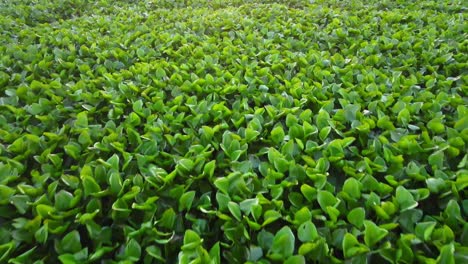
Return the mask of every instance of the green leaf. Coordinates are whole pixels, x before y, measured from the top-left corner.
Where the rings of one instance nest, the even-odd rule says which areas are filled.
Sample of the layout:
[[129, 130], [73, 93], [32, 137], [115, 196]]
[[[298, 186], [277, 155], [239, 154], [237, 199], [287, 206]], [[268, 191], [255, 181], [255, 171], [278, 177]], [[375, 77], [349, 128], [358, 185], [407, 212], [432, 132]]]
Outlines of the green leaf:
[[251, 128], [246, 128], [245, 131], [245, 138], [247, 142], [250, 142], [256, 139], [260, 133], [257, 131]]
[[[81, 132], [79, 138], [78, 137], [78, 142], [84, 147], [91, 145], [93, 142], [89, 133], [87, 130], [85, 130]], [[59, 159], [61, 158], [55, 155], [53, 157], [51, 154], [51, 158], [58, 159]], [[57, 164], [56, 167], [59, 164], [61, 164], [61, 159], [60, 162], [60, 163], [56, 161], [55, 164]]]
[[301, 209], [297, 211], [294, 215], [295, 223], [298, 224], [302, 224], [302, 223], [310, 220], [312, 216], [312, 214], [308, 208], [306, 207], [302, 207]]
[[64, 190], [61, 190], [55, 194], [55, 208], [61, 211], [68, 210], [70, 207], [71, 202], [73, 199], [73, 195], [70, 193]]
[[306, 199], [310, 202], [315, 200], [317, 196], [317, 192], [316, 188], [310, 186], [306, 184], [302, 184], [300, 190], [301, 188], [301, 192]]
[[317, 123], [316, 123], [319, 130], [321, 130], [329, 125], [330, 116], [328, 112], [322, 108], [323, 109], [320, 109], [318, 114], [317, 117]]
[[361, 254], [367, 253], [370, 250], [365, 246], [361, 244], [360, 244], [355, 236], [349, 233], [346, 233], [343, 240], [342, 245], [343, 250], [345, 258], [347, 258], [348, 259]]
[[457, 263], [466, 263], [468, 260], [468, 247], [464, 246], [466, 247], [456, 247], [455, 249], [454, 258], [454, 262]]
[[364, 233], [364, 239], [365, 243], [368, 247], [372, 247], [380, 241], [386, 236], [387, 236], [388, 232], [387, 230], [378, 226], [374, 223], [371, 221], [365, 220], [364, 223], [365, 228]]
[[430, 241], [432, 233], [436, 225], [436, 222], [432, 222], [434, 221], [430, 222], [421, 222], [416, 224], [415, 231], [416, 236], [424, 241]]
[[325, 126], [327, 127], [322, 128], [319, 133], [319, 136], [320, 140], [325, 141], [325, 138], [326, 140], [331, 131], [331, 127], [329, 126]]
[[228, 178], [224, 177], [223, 178], [219, 178], [214, 181], [214, 184], [217, 188], [219, 190], [223, 193], [227, 195], [229, 194], [229, 188], [230, 182]]
[[35, 236], [36, 241], [42, 244], [45, 244], [47, 242], [48, 236], [48, 228], [47, 224], [43, 224], [34, 234], [34, 238]]
[[248, 258], [248, 261], [252, 261], [253, 262], [257, 261], [261, 258], [263, 257], [263, 251], [261, 247], [254, 246], [250, 246]]
[[429, 156], [428, 161], [431, 166], [432, 166], [433, 170], [439, 169], [443, 169], [444, 155], [445, 154], [441, 151], [437, 151], [435, 152]]
[[77, 114], [75, 124], [75, 128], [83, 129], [88, 128], [89, 124], [88, 123], [88, 118], [87, 113], [88, 112], [84, 111]]
[[224, 211], [224, 210], [228, 209], [228, 204], [231, 200], [229, 196], [225, 194], [218, 192], [216, 194], [216, 200], [218, 204], [218, 208], [220, 211]]
[[239, 204], [241, 211], [243, 211], [247, 216], [252, 210], [253, 206], [258, 205], [259, 201], [259, 199], [258, 198], [255, 198], [251, 199], [247, 199], [239, 203], [241, 204]]
[[336, 205], [339, 201], [333, 194], [327, 191], [324, 191], [322, 190], [318, 192], [317, 196], [317, 200], [319, 204], [323, 211], [326, 211], [327, 206], [331, 206], [332, 207]]
[[19, 264], [27, 263], [33, 256], [33, 252], [34, 254], [37, 247], [38, 246], [34, 246], [34, 247], [30, 249], [16, 257], [8, 260], [8, 263]]
[[117, 154], [115, 154], [111, 156], [107, 161], [108, 164], [110, 164], [111, 168], [116, 171], [119, 171], [120, 158], [119, 157]]
[[[22, 214], [26, 213], [30, 206], [30, 200], [29, 196], [25, 195], [14, 195], [9, 199], [11, 203], [12, 204], [14, 205], [20, 214]], [[1, 189], [0, 191], [1, 193]]]
[[101, 190], [100, 186], [99, 186], [94, 178], [90, 176], [83, 176], [82, 179], [82, 183], [84, 191], [84, 195], [87, 196], [100, 192]]
[[122, 190], [122, 179], [120, 173], [116, 172], [111, 172], [109, 177], [109, 181], [110, 189], [112, 192], [112, 193], [117, 194]]
[[359, 199], [361, 196], [361, 191], [362, 185], [359, 181], [354, 178], [348, 178], [344, 183], [343, 187], [343, 191], [349, 195], [352, 199]]
[[447, 205], [444, 211], [445, 221], [446, 224], [452, 227], [457, 228], [458, 224], [466, 222], [462, 216], [460, 207], [456, 200], [452, 199], [447, 203]]
[[96, 209], [94, 212], [90, 213], [85, 213], [78, 217], [78, 215], [77, 214], [78, 220], [78, 222], [82, 224], [90, 223], [94, 218], [100, 211], [100, 209]]
[[15, 153], [21, 153], [25, 150], [23, 149], [27, 149], [27, 147], [26, 143], [24, 139], [24, 137], [18, 137], [9, 147], [8, 145], [8, 150]]
[[332, 140], [328, 145], [326, 149], [328, 154], [328, 159], [332, 162], [338, 161], [344, 158], [345, 156], [343, 148], [340, 140]]
[[261, 217], [262, 213], [263, 210], [261, 205], [253, 205], [251, 211], [253, 217], [255, 221], [259, 221], [260, 217]]
[[164, 262], [164, 258], [162, 257], [162, 253], [160, 248], [156, 246], [152, 245], [150, 246], [148, 246], [145, 250], [148, 254], [149, 255], [159, 261], [160, 261]]
[[80, 235], [78, 231], [74, 230], [64, 236], [60, 244], [63, 253], [75, 253], [81, 250], [82, 246], [81, 247]]
[[306, 262], [305, 257], [301, 255], [294, 255], [296, 256], [292, 256], [287, 259], [284, 263], [285, 264], [305, 264]]
[[439, 118], [435, 118], [431, 120], [427, 123], [427, 128], [434, 133], [439, 134], [444, 132], [445, 131], [445, 127], [443, 124], [441, 119]]
[[414, 232], [414, 224], [421, 221], [423, 212], [420, 210], [414, 209], [410, 209], [400, 213], [399, 218], [399, 222], [403, 230], [408, 230], [406, 231]]
[[465, 114], [465, 116], [459, 118], [455, 123], [453, 127], [455, 129], [459, 131], [463, 131], [468, 128], [468, 118]]
[[192, 170], [194, 166], [194, 162], [193, 161], [189, 159], [183, 158], [178, 161], [178, 168], [181, 168], [184, 172], [188, 172]]
[[397, 121], [404, 126], [408, 126], [411, 119], [411, 115], [409, 110], [406, 108], [405, 108], [398, 113], [397, 117]]
[[314, 258], [312, 259], [317, 259], [321, 257], [321, 256], [317, 254], [317, 255], [314, 253], [322, 253], [323, 251], [321, 252], [317, 250], [321, 250], [321, 248], [324, 248], [323, 243], [324, 245], [323, 241], [319, 240], [315, 242], [308, 242], [304, 243], [299, 247], [298, 252], [299, 254], [304, 256], [309, 255], [307, 256], [316, 255], [312, 257]]
[[228, 203], [228, 208], [231, 214], [239, 221], [243, 220], [242, 219], [241, 209], [240, 208], [238, 204], [234, 202], [230, 201]]
[[319, 235], [317, 230], [314, 224], [310, 221], [306, 221], [300, 225], [297, 232], [298, 232], [298, 237], [301, 242], [311, 242], [319, 238]]
[[454, 246], [451, 242], [451, 244], [445, 245], [441, 248], [439, 257], [437, 259], [437, 263], [451, 264], [455, 264], [454, 252], [455, 252]]
[[134, 239], [130, 239], [127, 243], [125, 247], [125, 252], [124, 254], [127, 260], [134, 262], [138, 261], [140, 260], [141, 252], [141, 247], [139, 243]]
[[286, 117], [286, 123], [287, 127], [291, 127], [297, 124], [298, 122], [298, 121], [297, 117], [291, 114], [288, 114]]
[[49, 218], [50, 214], [54, 213], [55, 212], [55, 208], [51, 206], [43, 204], [40, 204], [36, 206], [36, 210], [38, 215], [43, 218]]
[[293, 254], [295, 246], [295, 239], [294, 235], [289, 227], [285, 226], [278, 231], [274, 237], [272, 245], [270, 249], [267, 254], [268, 257], [273, 260], [278, 260], [285, 259], [289, 258]]
[[211, 178], [213, 177], [216, 166], [216, 162], [217, 161], [213, 160], [204, 165], [203, 174], [204, 175], [209, 177], [207, 178]]
[[161, 80], [165, 77], [167, 76], [166, 73], [166, 71], [162, 68], [158, 67], [156, 70], [155, 76], [159, 79]]
[[365, 212], [364, 208], [360, 207], [356, 207], [358, 208], [355, 208], [348, 213], [347, 218], [348, 222], [349, 222], [358, 228], [362, 228], [365, 218]]
[[94, 261], [99, 259], [104, 255], [109, 252], [110, 252], [115, 249], [111, 247], [101, 247], [97, 249], [89, 258], [90, 261]]
[[282, 126], [276, 126], [271, 132], [271, 137], [274, 143], [277, 144], [281, 143], [284, 140], [285, 134], [283, 129]]
[[396, 199], [399, 205], [400, 211], [404, 211], [412, 209], [418, 206], [418, 202], [416, 202], [413, 196], [407, 189], [402, 186], [398, 186], [396, 189]]
[[280, 218], [281, 218], [281, 214], [278, 212], [274, 210], [268, 210], [263, 214], [264, 221], [262, 225], [263, 226], [265, 226], [273, 222], [274, 222]]
[[162, 215], [161, 219], [159, 219], [158, 224], [159, 224], [163, 227], [170, 230], [173, 229], [176, 219], [177, 218], [176, 213], [173, 208], [167, 208]]
[[0, 71], [0, 88], [3, 88], [8, 82], [10, 78], [10, 76], [6, 73], [4, 71]]
[[76, 264], [80, 262], [75, 258], [76, 257], [72, 254], [66, 253], [68, 254], [63, 254], [58, 257], [62, 264]]
[[445, 189], [446, 185], [446, 183], [443, 179], [437, 178], [429, 178], [427, 179], [426, 180], [426, 184], [429, 189], [431, 193], [438, 193]]
[[340, 214], [340, 211], [336, 208], [332, 206], [327, 206], [325, 211], [329, 216], [332, 221], [332, 222], [336, 222], [337, 221]]
[[195, 232], [189, 229], [185, 231], [185, 233], [183, 242], [183, 246], [180, 248], [184, 251], [193, 251], [200, 246], [202, 241], [201, 240], [199, 235]]
[[16, 192], [15, 189], [12, 188], [8, 186], [2, 185], [0, 185], [0, 205], [5, 205], [9, 203], [11, 198], [15, 193]]
[[257, 237], [258, 243], [263, 249], [270, 249], [272, 245], [274, 239], [274, 235], [273, 234], [262, 229], [259, 233]]
[[377, 127], [378, 127], [384, 130], [390, 131], [395, 130], [395, 128], [393, 124], [390, 119], [390, 117], [386, 115], [387, 116], [384, 116], [377, 121]]
[[220, 263], [221, 263], [221, 254], [220, 243], [218, 242], [213, 245], [209, 252], [210, 260], [211, 258], [211, 263], [215, 264]]
[[73, 158], [73, 159], [78, 160], [80, 159], [81, 151], [81, 147], [78, 143], [72, 142], [71, 141], [68, 145], [64, 146], [65, 153]]
[[344, 107], [344, 108], [346, 120], [349, 122], [356, 120], [356, 115], [357, 113], [360, 109], [360, 105], [349, 104]]
[[179, 202], [179, 211], [188, 210], [190, 210], [193, 201], [195, 196], [195, 191], [190, 191], [185, 193], [180, 197]]
[[43, 83], [36, 80], [33, 80], [30, 85], [31, 89], [34, 90], [39, 90], [43, 89], [45, 85]]
[[9, 257], [15, 247], [15, 242], [13, 241], [10, 242], [5, 244], [0, 244], [0, 262], [6, 261]]
[[306, 138], [311, 136], [312, 135], [316, 134], [318, 132], [318, 128], [316, 126], [312, 125], [306, 121], [304, 121], [303, 124], [304, 135]]

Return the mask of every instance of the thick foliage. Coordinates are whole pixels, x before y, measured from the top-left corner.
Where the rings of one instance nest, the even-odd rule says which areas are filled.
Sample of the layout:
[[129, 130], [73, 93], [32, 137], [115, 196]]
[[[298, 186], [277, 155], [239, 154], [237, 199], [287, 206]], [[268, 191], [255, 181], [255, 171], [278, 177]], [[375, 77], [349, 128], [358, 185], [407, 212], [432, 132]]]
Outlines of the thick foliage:
[[453, 1], [422, 1], [412, 4], [401, 1], [210, 1], [206, 0], [104, 1], [1, 1], [0, 10], [0, 263], [315, 263], [464, 263], [468, 257], [468, 158], [467, 57], [466, 8]]

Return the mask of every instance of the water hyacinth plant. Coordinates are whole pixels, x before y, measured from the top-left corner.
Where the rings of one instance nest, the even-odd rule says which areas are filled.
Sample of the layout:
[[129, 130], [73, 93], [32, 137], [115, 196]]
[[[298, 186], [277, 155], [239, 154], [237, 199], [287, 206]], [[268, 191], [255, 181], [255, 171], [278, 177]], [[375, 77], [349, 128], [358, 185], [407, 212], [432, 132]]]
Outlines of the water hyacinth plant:
[[4, 0], [0, 2], [0, 263], [264, 263], [468, 263], [468, 114], [466, 3], [448, 0], [397, 1], [279, 0], [192, 0], [90, 1]]

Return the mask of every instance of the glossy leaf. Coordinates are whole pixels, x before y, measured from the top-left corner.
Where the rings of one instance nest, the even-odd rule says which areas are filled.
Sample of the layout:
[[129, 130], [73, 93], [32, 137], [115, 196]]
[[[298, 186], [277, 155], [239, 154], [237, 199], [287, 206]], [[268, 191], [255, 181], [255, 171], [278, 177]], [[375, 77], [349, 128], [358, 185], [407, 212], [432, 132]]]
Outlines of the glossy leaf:
[[289, 258], [293, 254], [295, 246], [295, 238], [290, 228], [286, 226], [280, 229], [275, 235], [270, 249], [267, 255], [271, 260], [285, 259]]
[[398, 186], [396, 190], [396, 199], [399, 205], [401, 211], [403, 211], [415, 208], [417, 205], [418, 207], [418, 202], [416, 202], [412, 194], [405, 188], [401, 186]]
[[380, 227], [371, 221], [365, 220], [364, 223], [365, 228], [364, 233], [365, 231], [364, 240], [365, 242], [368, 247], [372, 247], [377, 243], [383, 239], [388, 234], [387, 230]]

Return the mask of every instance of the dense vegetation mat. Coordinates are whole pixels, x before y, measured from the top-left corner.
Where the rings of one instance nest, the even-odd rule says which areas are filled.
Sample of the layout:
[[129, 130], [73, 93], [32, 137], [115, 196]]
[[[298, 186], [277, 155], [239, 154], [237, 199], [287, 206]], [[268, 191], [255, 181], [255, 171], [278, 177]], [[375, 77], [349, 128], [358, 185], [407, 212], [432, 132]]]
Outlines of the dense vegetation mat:
[[0, 5], [0, 263], [367, 263], [468, 263], [468, 182], [467, 13], [463, 1], [300, 1], [180, 0], [168, 1], [85, 1], [1, 0]]

